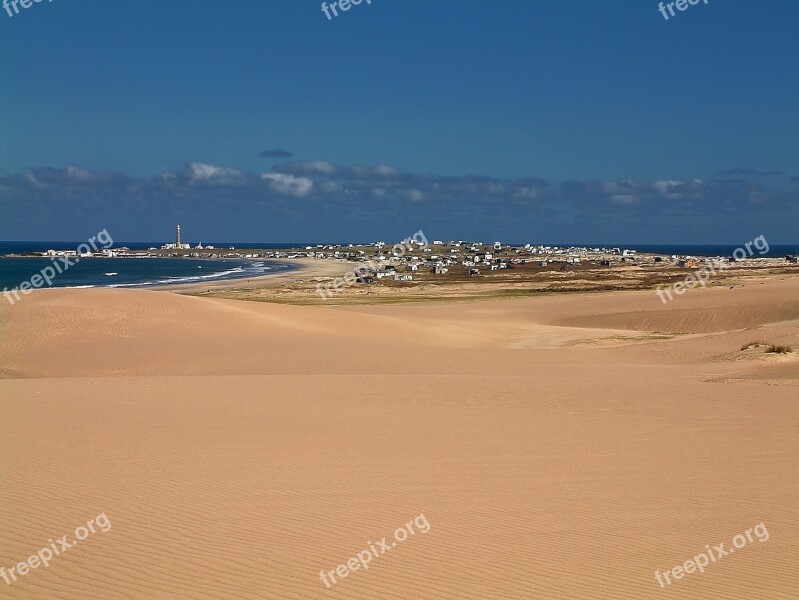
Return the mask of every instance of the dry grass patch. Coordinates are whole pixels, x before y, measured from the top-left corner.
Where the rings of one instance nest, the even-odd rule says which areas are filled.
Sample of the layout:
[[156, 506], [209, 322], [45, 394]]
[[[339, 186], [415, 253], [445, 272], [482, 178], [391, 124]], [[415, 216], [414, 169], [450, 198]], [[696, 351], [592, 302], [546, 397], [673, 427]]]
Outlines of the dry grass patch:
[[750, 342], [741, 347], [741, 351], [746, 351], [752, 349], [762, 349], [764, 353], [788, 354], [793, 351], [790, 346], [774, 344], [770, 344], [764, 341], [756, 341]]

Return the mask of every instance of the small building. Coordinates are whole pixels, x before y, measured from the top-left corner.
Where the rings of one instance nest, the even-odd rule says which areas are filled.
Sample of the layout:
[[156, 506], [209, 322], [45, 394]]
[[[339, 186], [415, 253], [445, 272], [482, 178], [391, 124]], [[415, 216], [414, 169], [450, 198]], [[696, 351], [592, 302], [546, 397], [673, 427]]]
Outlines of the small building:
[[394, 280], [397, 281], [412, 281], [414, 277], [410, 274], [395, 274], [394, 276]]
[[470, 276], [476, 276], [480, 274], [480, 273], [479, 269], [475, 268], [470, 268], [469, 273]]
[[448, 268], [443, 266], [434, 266], [432, 270], [433, 274], [445, 274], [448, 272]]
[[362, 266], [355, 269], [354, 273], [356, 277], [356, 281], [363, 284], [366, 283], [372, 283], [374, 280], [374, 272], [370, 267]]

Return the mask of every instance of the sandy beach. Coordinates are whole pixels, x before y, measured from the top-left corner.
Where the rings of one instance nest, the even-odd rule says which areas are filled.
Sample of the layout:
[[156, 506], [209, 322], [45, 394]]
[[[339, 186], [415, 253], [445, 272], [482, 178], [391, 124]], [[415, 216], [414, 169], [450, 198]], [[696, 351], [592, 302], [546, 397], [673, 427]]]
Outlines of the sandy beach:
[[[740, 349], [756, 339], [795, 347], [799, 341], [799, 278], [777, 277], [741, 288], [696, 289], [664, 306], [652, 291], [557, 295], [518, 299], [375, 306], [295, 306], [180, 295], [171, 292], [103, 289], [37, 291], [14, 306], [1, 307], [0, 402], [3, 475], [0, 491], [0, 565], [7, 570], [103, 512], [110, 526], [1, 588], [6, 598], [659, 598], [795, 598], [799, 549], [797, 398], [799, 371], [798, 355]], [[769, 534], [662, 588], [654, 574], [671, 568], [762, 523]], [[391, 549], [343, 577], [335, 570], [385, 536]], [[430, 527], [397, 543], [394, 532], [421, 514]]]
[[279, 289], [281, 285], [298, 281], [311, 281], [339, 276], [358, 265], [345, 261], [323, 261], [304, 258], [296, 259], [281, 258], [279, 262], [293, 265], [293, 270], [282, 273], [272, 273], [254, 277], [246, 278], [211, 280], [200, 283], [174, 284], [155, 286], [151, 289], [184, 293], [202, 293], [212, 291], [235, 290], [257, 290], [266, 287]]

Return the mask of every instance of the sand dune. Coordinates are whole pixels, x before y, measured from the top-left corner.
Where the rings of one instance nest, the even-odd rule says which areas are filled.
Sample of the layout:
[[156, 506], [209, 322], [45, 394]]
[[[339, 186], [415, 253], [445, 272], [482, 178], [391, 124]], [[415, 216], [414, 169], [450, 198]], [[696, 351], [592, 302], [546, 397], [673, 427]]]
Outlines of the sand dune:
[[[795, 357], [740, 352], [741, 345], [755, 339], [799, 345], [799, 279], [792, 278], [732, 289], [693, 290], [663, 306], [653, 292], [559, 295], [514, 300], [381, 306], [313, 307], [240, 302], [131, 290], [45, 290], [0, 310], [0, 405], [3, 476], [0, 480], [0, 565], [7, 569], [103, 511], [113, 525], [17, 581], [0, 587], [7, 598], [470, 598], [794, 598], [799, 587], [799, 480], [797, 476], [799, 363]], [[661, 590], [654, 576], [763, 521], [770, 535]], [[331, 569], [422, 513], [431, 526], [327, 589], [318, 572]]]

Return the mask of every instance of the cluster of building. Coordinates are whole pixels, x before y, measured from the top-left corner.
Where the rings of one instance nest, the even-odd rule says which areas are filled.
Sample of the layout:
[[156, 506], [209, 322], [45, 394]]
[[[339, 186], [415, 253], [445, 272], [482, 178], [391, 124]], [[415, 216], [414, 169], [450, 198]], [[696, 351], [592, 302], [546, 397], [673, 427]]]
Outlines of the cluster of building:
[[[358, 281], [365, 283], [390, 277], [396, 281], [411, 281], [415, 272], [423, 271], [438, 275], [447, 274], [451, 268], [461, 266], [467, 268], [469, 275], [480, 275], [480, 269], [487, 271], [509, 270], [528, 263], [538, 263], [544, 267], [558, 261], [566, 265], [578, 265], [584, 260], [608, 256], [616, 256], [629, 261], [637, 254], [634, 250], [623, 250], [616, 248], [561, 247], [529, 244], [519, 247], [501, 243], [485, 244], [481, 242], [456, 241], [446, 242], [435, 240], [430, 245], [420, 246], [400, 255], [393, 255], [389, 244], [381, 241], [361, 246], [349, 245], [328, 245], [306, 246], [304, 255], [277, 252], [261, 254], [265, 257], [306, 258], [344, 260], [369, 264], [356, 270], [359, 275]], [[610, 266], [609, 259], [602, 262]]]
[[[365, 263], [358, 271], [363, 282], [389, 278], [399, 281], [412, 281], [415, 273], [422, 271], [437, 275], [445, 274], [455, 267], [464, 267], [470, 276], [485, 272], [513, 269], [528, 264], [550, 268], [557, 263], [561, 270], [589, 263], [604, 267], [619, 265], [642, 266], [661, 265], [692, 269], [709, 260], [730, 260], [740, 263], [740, 259], [717, 257], [713, 259], [673, 255], [668, 257], [638, 253], [634, 250], [614, 247], [559, 246], [527, 244], [523, 245], [511, 245], [496, 241], [492, 243], [435, 240], [430, 244], [409, 243], [401, 255], [393, 254], [391, 245], [381, 241], [368, 244], [319, 244], [302, 248], [280, 249], [237, 250], [232, 246], [222, 249], [200, 243], [193, 247], [181, 240], [181, 227], [177, 225], [175, 242], [135, 252], [125, 247], [103, 249], [89, 256], [108, 257], [152, 257], [174, 255], [177, 250], [180, 256], [194, 258], [223, 258], [246, 259], [252, 258], [332, 260]], [[67, 250], [63, 251], [47, 250], [45, 256], [76, 256], [76, 251]], [[786, 256], [788, 263], [799, 263], [799, 257]]]
[[[487, 244], [480, 242], [434, 240], [429, 246], [412, 249], [401, 256], [392, 255], [390, 245], [382, 241], [366, 245], [327, 245], [305, 246], [305, 253], [284, 254], [285, 257], [343, 260], [365, 264], [356, 269], [359, 282], [366, 283], [387, 278], [397, 281], [412, 281], [416, 272], [444, 275], [456, 267], [459, 274], [478, 275], [485, 272], [516, 269], [528, 265], [564, 271], [583, 266], [594, 268], [619, 266], [642, 267], [665, 267], [693, 269], [712, 261], [728, 261], [741, 263], [741, 259], [734, 257], [697, 258], [689, 256], [640, 253], [635, 250], [616, 247], [558, 246], [526, 244], [522, 246], [505, 244], [498, 242]], [[776, 260], [754, 257], [751, 264], [765, 264], [757, 261]], [[793, 257], [786, 257], [789, 262], [799, 262]], [[278, 253], [262, 255], [280, 257]]]

